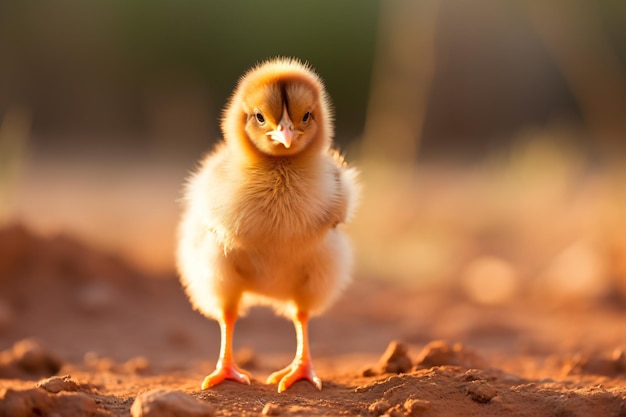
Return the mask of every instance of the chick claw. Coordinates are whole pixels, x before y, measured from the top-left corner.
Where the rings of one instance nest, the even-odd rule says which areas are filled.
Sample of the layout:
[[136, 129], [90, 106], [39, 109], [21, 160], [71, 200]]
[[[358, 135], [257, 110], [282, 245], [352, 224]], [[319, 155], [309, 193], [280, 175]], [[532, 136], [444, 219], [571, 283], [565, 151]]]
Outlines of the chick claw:
[[301, 362], [297, 363], [293, 363], [282, 369], [271, 374], [267, 379], [266, 383], [270, 384], [274, 384], [278, 383], [278, 392], [281, 393], [292, 386], [297, 381], [304, 379], [312, 383], [318, 390], [322, 390], [322, 382], [313, 369], [310, 362]]
[[202, 390], [208, 389], [228, 379], [244, 384], [249, 385], [251, 384], [251, 375], [247, 372], [239, 369], [236, 365], [232, 364], [230, 365], [218, 366], [216, 370], [214, 371], [204, 379], [201, 386]]

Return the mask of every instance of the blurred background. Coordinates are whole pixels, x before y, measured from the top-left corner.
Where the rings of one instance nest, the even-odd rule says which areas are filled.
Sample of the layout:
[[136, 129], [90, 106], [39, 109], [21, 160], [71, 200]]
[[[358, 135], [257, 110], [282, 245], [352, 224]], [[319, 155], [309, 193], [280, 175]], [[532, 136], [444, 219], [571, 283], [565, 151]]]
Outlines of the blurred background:
[[181, 183], [199, 159], [220, 138], [219, 113], [241, 74], [260, 60], [279, 55], [296, 56], [311, 63], [325, 81], [336, 112], [336, 141], [351, 162], [360, 167], [365, 188], [358, 215], [350, 229], [357, 251], [357, 277], [415, 285], [451, 284], [477, 303], [499, 304], [525, 294], [544, 298], [626, 300], [626, 27], [626, 2], [614, 0], [409, 1], [321, 0], [316, 2], [250, 1], [101, 1], [60, 0], [53, 2], [0, 1], [0, 223], [20, 222], [41, 234], [70, 234], [97, 248], [120, 255], [154, 275], [172, 275]]

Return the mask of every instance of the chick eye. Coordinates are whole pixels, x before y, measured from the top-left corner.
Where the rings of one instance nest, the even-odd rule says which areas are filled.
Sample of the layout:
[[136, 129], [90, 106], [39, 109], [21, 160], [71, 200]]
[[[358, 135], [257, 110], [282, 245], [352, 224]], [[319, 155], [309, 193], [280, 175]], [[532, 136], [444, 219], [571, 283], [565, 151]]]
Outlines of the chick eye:
[[305, 123], [309, 120], [310, 116], [310, 112], [307, 111], [304, 115], [302, 121]]
[[263, 124], [265, 121], [265, 119], [263, 115], [256, 109], [255, 110], [255, 116], [259, 124]]

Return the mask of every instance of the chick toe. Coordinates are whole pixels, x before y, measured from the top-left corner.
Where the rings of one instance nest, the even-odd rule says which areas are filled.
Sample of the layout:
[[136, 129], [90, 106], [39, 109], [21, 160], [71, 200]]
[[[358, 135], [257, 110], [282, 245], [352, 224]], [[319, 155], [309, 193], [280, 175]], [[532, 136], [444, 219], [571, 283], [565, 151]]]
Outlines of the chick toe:
[[202, 390], [208, 389], [226, 380], [232, 380], [243, 384], [250, 385], [251, 383], [251, 374], [239, 368], [232, 362], [229, 363], [224, 363], [217, 367], [210, 375], [206, 376], [201, 385]]
[[296, 382], [300, 380], [307, 380], [313, 384], [318, 390], [322, 390], [322, 382], [315, 372], [310, 360], [306, 361], [295, 361], [287, 367], [273, 373], [268, 377], [266, 382], [269, 384], [273, 384], [278, 383], [278, 392], [281, 393], [292, 386]]

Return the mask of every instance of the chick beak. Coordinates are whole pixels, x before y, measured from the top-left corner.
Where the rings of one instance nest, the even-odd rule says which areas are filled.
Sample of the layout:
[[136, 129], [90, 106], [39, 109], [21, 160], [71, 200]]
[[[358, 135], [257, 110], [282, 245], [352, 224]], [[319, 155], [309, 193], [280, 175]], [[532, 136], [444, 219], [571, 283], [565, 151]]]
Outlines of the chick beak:
[[287, 112], [286, 106], [284, 107], [282, 116], [280, 121], [275, 130], [265, 133], [273, 140], [282, 144], [285, 148], [289, 149], [290, 148], [295, 137], [299, 132], [293, 129], [293, 124]]

